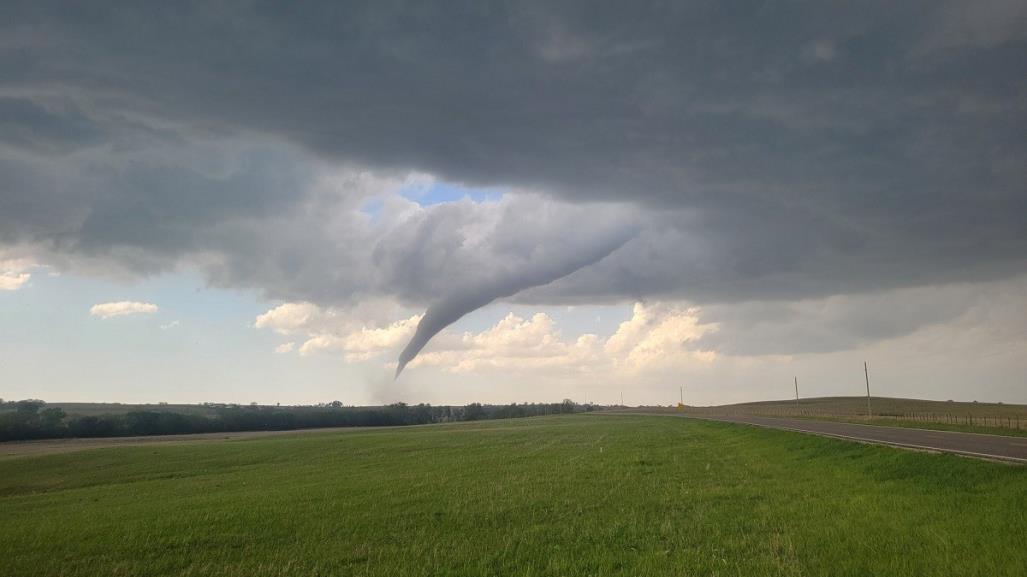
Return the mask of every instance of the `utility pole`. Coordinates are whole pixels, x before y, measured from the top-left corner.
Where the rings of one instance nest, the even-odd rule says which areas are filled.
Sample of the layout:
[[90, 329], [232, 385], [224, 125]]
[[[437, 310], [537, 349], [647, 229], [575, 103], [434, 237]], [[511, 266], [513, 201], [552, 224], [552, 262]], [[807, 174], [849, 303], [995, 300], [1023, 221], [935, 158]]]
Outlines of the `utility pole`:
[[799, 396], [797, 386], [797, 376], [795, 376], [794, 378], [793, 376], [795, 388], [795, 393], [796, 405], [797, 413], [800, 411], [799, 406]]
[[872, 416], [871, 407], [871, 397], [870, 393], [869, 384], [868, 370], [866, 360], [864, 364], [866, 384], [867, 398], [867, 415], [869, 420]]
[[680, 399], [679, 403], [682, 405], [684, 405], [683, 400], [683, 386], [681, 387], [679, 387]]

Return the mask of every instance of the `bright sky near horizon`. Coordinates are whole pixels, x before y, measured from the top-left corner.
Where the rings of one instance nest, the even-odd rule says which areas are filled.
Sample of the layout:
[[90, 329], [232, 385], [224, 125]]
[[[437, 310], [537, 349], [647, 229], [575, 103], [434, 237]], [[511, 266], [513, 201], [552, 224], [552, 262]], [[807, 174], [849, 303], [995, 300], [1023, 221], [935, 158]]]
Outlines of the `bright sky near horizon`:
[[[570, 2], [456, 3], [312, 2], [286, 7], [89, 3], [11, 2], [0, 17], [0, 340], [0, 397], [56, 401], [317, 403], [587, 401], [670, 404], [684, 385], [688, 403], [713, 404], [791, 396], [794, 375], [804, 396], [862, 394], [865, 359], [876, 395], [1027, 403], [1027, 110], [1023, 108], [1027, 10], [1022, 1], [940, 2], [736, 6], [719, 3], [593, 5]], [[413, 359], [398, 379], [392, 378], [404, 347]]]

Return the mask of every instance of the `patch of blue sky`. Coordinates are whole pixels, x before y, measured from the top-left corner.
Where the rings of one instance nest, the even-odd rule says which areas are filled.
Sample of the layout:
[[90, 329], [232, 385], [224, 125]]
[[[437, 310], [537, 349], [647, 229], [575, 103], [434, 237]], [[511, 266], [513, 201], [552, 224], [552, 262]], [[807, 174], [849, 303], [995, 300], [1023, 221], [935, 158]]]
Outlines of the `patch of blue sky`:
[[460, 201], [466, 198], [478, 203], [494, 202], [500, 199], [503, 194], [502, 190], [494, 189], [469, 187], [458, 184], [439, 181], [435, 181], [425, 185], [411, 185], [400, 190], [399, 194], [408, 199], [424, 206]]
[[373, 222], [377, 222], [381, 214], [381, 212], [384, 206], [384, 200], [379, 197], [374, 197], [367, 201], [360, 207], [360, 211], [370, 216], [372, 221]]
[[[103, 348], [116, 346], [146, 356], [154, 354], [147, 345], [169, 345], [168, 341], [183, 337], [228, 338], [238, 332], [246, 336], [257, 331], [243, 330], [252, 325], [257, 315], [271, 307], [248, 292], [206, 288], [204, 281], [197, 274], [175, 273], [122, 282], [72, 275], [50, 276], [44, 271], [33, 274], [29, 286], [0, 296], [0, 318], [5, 321], [0, 332], [0, 345], [58, 345], [62, 342], [82, 348]], [[102, 319], [91, 315], [90, 308], [97, 303], [131, 301], [157, 304], [158, 312]]]
[[[505, 194], [500, 189], [467, 187], [459, 184], [436, 181], [426, 183], [414, 183], [406, 186], [398, 191], [401, 196], [422, 206], [428, 206], [454, 202], [468, 199], [476, 203], [496, 202]], [[384, 200], [380, 197], [375, 197], [370, 199], [360, 207], [360, 211], [371, 217], [372, 222], [377, 222], [384, 207]]]
[[[177, 272], [134, 281], [115, 281], [68, 274], [50, 277], [46, 269], [36, 269], [29, 283], [17, 291], [0, 291], [0, 348], [5, 358], [5, 385], [0, 393], [3, 398], [40, 398], [51, 401], [193, 402], [212, 401], [249, 402], [309, 402], [340, 397], [339, 383], [353, 381], [359, 375], [330, 354], [314, 362], [296, 355], [273, 355], [274, 347], [289, 339], [269, 330], [253, 329], [254, 318], [275, 305], [253, 292], [210, 288], [197, 273]], [[101, 319], [90, 314], [90, 306], [116, 300], [156, 303], [158, 312]], [[291, 393], [286, 385], [299, 380], [312, 386], [304, 394]]]

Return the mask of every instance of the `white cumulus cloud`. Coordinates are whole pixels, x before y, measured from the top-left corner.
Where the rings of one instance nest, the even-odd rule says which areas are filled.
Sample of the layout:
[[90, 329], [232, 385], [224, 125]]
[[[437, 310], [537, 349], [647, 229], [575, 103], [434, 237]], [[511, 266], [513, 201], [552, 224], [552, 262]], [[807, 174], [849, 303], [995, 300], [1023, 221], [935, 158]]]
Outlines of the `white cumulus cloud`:
[[635, 303], [631, 319], [620, 324], [617, 331], [605, 342], [604, 349], [608, 356], [622, 367], [635, 370], [642, 368], [668, 364], [684, 354], [690, 355], [703, 360], [713, 360], [716, 352], [696, 350], [694, 344], [705, 335], [717, 330], [716, 324], [701, 323], [699, 316], [701, 310], [697, 307], [686, 308], [668, 303], [649, 304]]
[[700, 323], [698, 309], [663, 303], [650, 304], [635, 303], [631, 318], [621, 323], [615, 333], [604, 340], [596, 334], [583, 334], [574, 338], [564, 338], [556, 328], [551, 317], [543, 313], [537, 313], [527, 320], [510, 313], [494, 326], [479, 333], [464, 333], [461, 337], [451, 333], [442, 335], [411, 366], [436, 366], [447, 372], [460, 373], [475, 373], [495, 369], [510, 372], [538, 371], [607, 374], [613, 373], [632, 374], [642, 371], [684, 364], [708, 363], [716, 357], [715, 352], [701, 350], [697, 343], [703, 335], [717, 330], [714, 325]]
[[7, 291], [14, 291], [24, 286], [31, 279], [31, 274], [27, 271], [37, 266], [38, 264], [28, 259], [20, 258], [12, 259], [0, 260], [0, 290]]
[[113, 317], [140, 314], [151, 314], [158, 311], [158, 306], [151, 303], [147, 303], [131, 301], [120, 301], [97, 304], [90, 308], [90, 315], [105, 319]]
[[362, 327], [346, 334], [321, 333], [312, 335], [299, 349], [300, 355], [307, 355], [321, 351], [336, 350], [342, 352], [347, 361], [364, 361], [388, 351], [394, 351], [406, 342], [413, 333], [420, 319], [420, 315], [414, 315], [407, 319], [401, 320], [380, 328]]
[[320, 324], [327, 320], [330, 321], [331, 315], [315, 305], [307, 302], [286, 303], [269, 310], [257, 317], [254, 324], [255, 328], [269, 328], [281, 334], [292, 334], [309, 329], [312, 324]]
[[[701, 322], [699, 309], [671, 303], [635, 303], [630, 318], [621, 323], [613, 334], [605, 338], [594, 334], [563, 336], [549, 315], [539, 312], [526, 319], [510, 313], [493, 326], [479, 332], [441, 331], [410, 367], [433, 367], [448, 373], [483, 374], [495, 371], [523, 374], [530, 373], [543, 377], [555, 374], [636, 375], [649, 370], [706, 364], [716, 359], [716, 353], [703, 347], [699, 339], [716, 332], [716, 324]], [[393, 366], [395, 355], [415, 331], [421, 315], [414, 315], [389, 323], [371, 320], [356, 309], [323, 308], [310, 303], [284, 303], [257, 317], [254, 327], [272, 329], [280, 334], [305, 337], [303, 341], [285, 343], [275, 349], [276, 353], [298, 352], [302, 356], [333, 352], [341, 354], [346, 362], [360, 362], [378, 359], [387, 367]], [[377, 306], [375, 316], [381, 319], [383, 308]]]
[[[287, 302], [271, 309], [255, 318], [254, 328], [269, 329], [286, 336], [303, 338], [297, 349], [294, 341], [275, 348], [278, 353], [290, 352], [295, 349], [303, 356], [330, 351], [341, 352], [348, 362], [366, 360], [386, 352], [394, 354], [412, 335], [421, 316], [412, 314], [394, 302], [382, 299], [371, 299], [350, 307], [321, 307], [308, 302]], [[398, 321], [389, 320], [405, 315], [411, 315]]]

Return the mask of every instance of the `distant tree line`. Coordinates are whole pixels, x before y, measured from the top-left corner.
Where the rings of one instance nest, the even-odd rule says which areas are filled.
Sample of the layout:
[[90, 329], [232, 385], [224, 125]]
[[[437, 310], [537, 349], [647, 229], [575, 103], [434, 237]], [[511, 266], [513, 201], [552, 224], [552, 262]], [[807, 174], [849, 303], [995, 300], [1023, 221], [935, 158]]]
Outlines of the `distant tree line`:
[[316, 406], [298, 407], [285, 407], [225, 405], [209, 405], [215, 414], [182, 413], [164, 410], [143, 410], [95, 415], [68, 414], [60, 407], [47, 407], [45, 401], [31, 399], [18, 401], [0, 402], [0, 441], [60, 438], [110, 437], [221, 432], [288, 430], [329, 427], [362, 427], [415, 425], [446, 422], [512, 418], [591, 411], [598, 407], [591, 405], [580, 405], [566, 399], [562, 403], [493, 405], [474, 403], [464, 406], [410, 405], [399, 403], [378, 407], [346, 407], [337, 401]]

